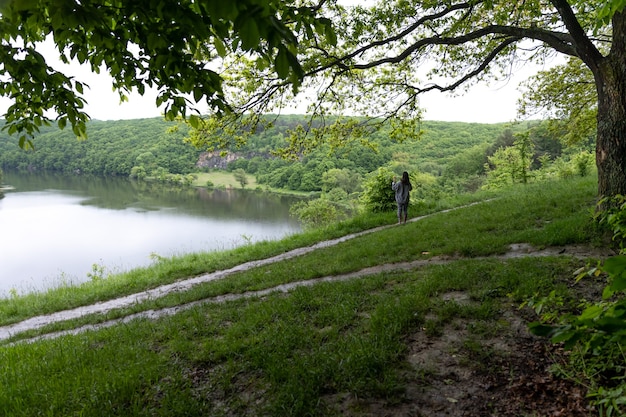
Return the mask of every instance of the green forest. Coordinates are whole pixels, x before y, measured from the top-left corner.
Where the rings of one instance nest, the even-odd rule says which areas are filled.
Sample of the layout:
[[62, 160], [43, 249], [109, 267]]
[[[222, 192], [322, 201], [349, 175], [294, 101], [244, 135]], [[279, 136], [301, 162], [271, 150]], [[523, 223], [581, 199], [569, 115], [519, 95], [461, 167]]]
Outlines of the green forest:
[[553, 177], [585, 175], [594, 169], [592, 153], [593, 137], [588, 143], [566, 148], [546, 123], [490, 124], [425, 121], [420, 124], [421, 138], [399, 142], [390, 139], [384, 129], [372, 133], [361, 142], [353, 142], [348, 146], [332, 150], [325, 145], [294, 160], [284, 159], [275, 155], [275, 151], [285, 146], [289, 131], [306, 124], [307, 118], [301, 114], [275, 117], [271, 128], [260, 129], [249, 137], [246, 143], [233, 149], [209, 153], [190, 144], [187, 126], [158, 118], [114, 121], [90, 121], [88, 127], [88, 140], [77, 140], [71, 130], [60, 130], [55, 127], [46, 127], [33, 139], [34, 149], [21, 149], [14, 138], [5, 134], [0, 135], [0, 167], [5, 170], [58, 172], [71, 175], [119, 176], [142, 180], [153, 180], [191, 185], [194, 174], [219, 169], [255, 176], [258, 187], [310, 193], [322, 201], [303, 203], [299, 215], [306, 223], [306, 208], [312, 204], [322, 205], [325, 210], [331, 210], [329, 221], [344, 217], [363, 207], [376, 211], [387, 210], [393, 206], [388, 184], [391, 177], [407, 170], [415, 187], [411, 197], [413, 204], [429, 204], [444, 193], [460, 193]]

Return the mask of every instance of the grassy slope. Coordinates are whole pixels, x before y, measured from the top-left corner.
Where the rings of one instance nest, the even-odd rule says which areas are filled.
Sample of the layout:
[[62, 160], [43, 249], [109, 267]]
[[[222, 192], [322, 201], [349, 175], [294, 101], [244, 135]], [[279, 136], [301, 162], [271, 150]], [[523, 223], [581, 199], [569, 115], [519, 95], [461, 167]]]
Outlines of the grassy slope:
[[[206, 187], [207, 181], [210, 180], [215, 188], [227, 188], [240, 189], [241, 185], [236, 181], [232, 172], [216, 170], [205, 173], [196, 173], [197, 178], [194, 181], [192, 185], [198, 187]], [[304, 196], [311, 195], [311, 193], [291, 190], [278, 189], [257, 183], [255, 176], [248, 174], [246, 175], [248, 182], [244, 188], [247, 190], [255, 190], [260, 187], [265, 191], [276, 193], [299, 195]]]
[[[239, 189], [241, 186], [235, 179], [234, 175], [230, 172], [222, 171], [215, 171], [207, 173], [202, 173], [194, 174], [198, 176], [192, 185], [200, 187], [205, 187], [209, 179], [214, 185], [214, 187], [235, 188]], [[244, 187], [247, 189], [254, 189], [258, 186], [255, 177], [247, 174], [248, 184]]]
[[[362, 398], [382, 400], [391, 405], [402, 400], [405, 382], [402, 371], [406, 366], [407, 336], [419, 329], [430, 329], [433, 335], [453, 317], [465, 317], [480, 321], [482, 330], [471, 337], [479, 341], [485, 332], [497, 332], [503, 321], [499, 315], [501, 303], [520, 303], [537, 292], [548, 292], [554, 288], [567, 295], [565, 283], [583, 262], [565, 258], [482, 260], [465, 259], [404, 272], [381, 273], [358, 280], [323, 284], [294, 290], [287, 295], [277, 294], [219, 304], [205, 304], [173, 316], [154, 320], [136, 320], [106, 329], [47, 341], [0, 347], [0, 388], [0, 415], [253, 415], [340, 415], [329, 395], [345, 393]], [[416, 222], [370, 234], [301, 257], [236, 274], [225, 280], [202, 285], [187, 293], [175, 295], [133, 309], [172, 305], [222, 294], [269, 288], [283, 283], [345, 273], [380, 264], [407, 261], [441, 255], [485, 256], [504, 253], [510, 243], [527, 242], [539, 247], [599, 241], [590, 222], [589, 211], [594, 204], [595, 178], [534, 185], [510, 191], [477, 205], [428, 216]], [[0, 319], [3, 323], [70, 305], [91, 302], [182, 277], [228, 267], [247, 260], [270, 256], [292, 248], [393, 220], [394, 214], [361, 220], [326, 231], [295, 236], [282, 242], [258, 244], [226, 253], [199, 254], [159, 263], [153, 268], [88, 284], [79, 289], [60, 289], [56, 292], [0, 301]], [[469, 308], [442, 304], [439, 297], [451, 291], [462, 291], [478, 302]], [[105, 318], [94, 317], [80, 322], [98, 322]]]

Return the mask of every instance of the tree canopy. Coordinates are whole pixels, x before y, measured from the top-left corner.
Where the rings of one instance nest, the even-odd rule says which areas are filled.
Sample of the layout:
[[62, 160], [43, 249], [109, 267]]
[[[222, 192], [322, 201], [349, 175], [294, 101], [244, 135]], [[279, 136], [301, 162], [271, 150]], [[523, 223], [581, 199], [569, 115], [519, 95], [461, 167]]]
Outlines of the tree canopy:
[[[405, 123], [420, 117], [419, 95], [430, 90], [451, 91], [466, 88], [477, 82], [508, 77], [528, 62], [540, 63], [557, 54], [570, 58], [569, 70], [560, 78], [544, 77], [544, 90], [561, 109], [573, 107], [574, 96], [585, 99], [589, 107], [579, 109], [573, 120], [580, 124], [578, 134], [590, 130], [590, 117], [597, 116], [597, 142], [596, 157], [599, 175], [599, 196], [609, 196], [626, 193], [626, 136], [626, 17], [623, 12], [626, 1], [538, 0], [493, 1], [489, 0], [429, 1], [419, 0], [398, 0], [355, 6], [348, 10], [335, 2], [326, 2], [320, 12], [333, 21], [338, 41], [331, 45], [312, 44], [305, 41], [299, 43], [299, 57], [305, 76], [305, 91], [316, 91], [317, 97], [309, 110], [322, 116], [331, 113], [353, 113], [378, 119], [397, 119], [397, 137], [410, 135], [413, 125]], [[272, 97], [280, 104], [289, 94], [281, 81], [262, 73], [249, 71], [251, 83], [255, 83], [256, 97]], [[568, 85], [574, 79], [590, 82], [593, 88], [560, 94], [554, 84]], [[244, 100], [240, 108], [250, 111], [259, 101]], [[307, 146], [296, 137], [292, 145], [296, 151]], [[556, 117], [570, 117], [572, 113], [557, 113]], [[571, 76], [575, 67], [578, 77]]]
[[[341, 120], [292, 137], [291, 150], [296, 153], [322, 141], [360, 133], [367, 120], [392, 122], [391, 136], [401, 139], [419, 133], [419, 95], [430, 90], [449, 91], [461, 89], [479, 81], [507, 77], [528, 61], [541, 62], [553, 54], [562, 54], [579, 61], [591, 72], [597, 95], [597, 158], [600, 195], [626, 194], [626, 64], [626, 17], [623, 12], [626, 0], [400, 0], [347, 4], [339, 0], [237, 0], [226, 2], [186, 0], [171, 4], [166, 0], [135, 1], [5, 0], [2, 4], [2, 59], [0, 93], [15, 100], [6, 116], [10, 132], [31, 133], [46, 120], [45, 109], [57, 110], [59, 127], [71, 122], [76, 134], [83, 135], [86, 117], [82, 110], [81, 83], [50, 68], [36, 50], [36, 44], [51, 36], [64, 60], [72, 58], [92, 66], [93, 71], [108, 70], [122, 96], [134, 87], [141, 93], [148, 85], [159, 89], [157, 104], [167, 103], [166, 116], [186, 115], [187, 105], [206, 100], [212, 112], [221, 115], [229, 113], [251, 117], [285, 106], [292, 100], [310, 99], [309, 114], [322, 118], [330, 114], [366, 116], [358, 123], [340, 124]], [[192, 127], [206, 128], [195, 114], [188, 119]], [[223, 125], [209, 124], [208, 133], [221, 130]]]
[[[83, 110], [85, 102], [82, 96], [85, 84], [54, 69], [36, 49], [39, 44], [51, 37], [63, 62], [74, 60], [90, 66], [94, 72], [106, 71], [113, 77], [113, 86], [124, 100], [128, 92], [135, 89], [142, 94], [148, 86], [158, 89], [157, 105], [166, 104], [166, 116], [170, 118], [186, 114], [188, 106], [205, 100], [212, 112], [220, 114], [230, 111], [230, 105], [225, 101], [221, 76], [206, 63], [230, 53], [244, 54], [255, 59], [258, 67], [270, 67], [279, 77], [297, 86], [302, 76], [302, 70], [296, 57], [296, 47], [299, 38], [306, 39], [325, 32], [329, 22], [315, 16], [315, 8], [288, 4], [277, 0], [182, 1], [120, 0], [80, 1], [72, 0], [2, 0], [0, 4], [0, 95], [10, 97], [13, 102], [5, 116], [9, 133], [20, 133], [20, 144], [24, 146], [32, 134], [52, 116], [63, 129], [69, 122], [77, 136], [85, 136], [85, 122], [89, 117]], [[57, 115], [49, 116], [46, 110], [54, 110]]]

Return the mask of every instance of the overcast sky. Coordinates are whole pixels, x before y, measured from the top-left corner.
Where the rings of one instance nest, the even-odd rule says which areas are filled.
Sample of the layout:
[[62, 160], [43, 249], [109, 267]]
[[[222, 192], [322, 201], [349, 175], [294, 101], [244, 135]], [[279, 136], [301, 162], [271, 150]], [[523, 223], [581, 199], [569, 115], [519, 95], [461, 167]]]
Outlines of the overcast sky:
[[[420, 104], [425, 110], [424, 119], [429, 120], [489, 123], [509, 122], [515, 119], [517, 101], [520, 96], [518, 84], [539, 69], [533, 68], [516, 71], [516, 76], [507, 82], [503, 81], [494, 82], [490, 85], [477, 85], [468, 92], [461, 95], [452, 95], [447, 93], [429, 92], [421, 97]], [[57, 60], [58, 53], [53, 51], [53, 46], [50, 42], [40, 51], [47, 58], [50, 65], [65, 72], [90, 86], [84, 93], [87, 102], [86, 111], [92, 119], [105, 120], [113, 120], [160, 117], [164, 108], [157, 108], [155, 104], [156, 92], [147, 90], [144, 96], [132, 94], [128, 102], [120, 103], [118, 94], [112, 91], [111, 78], [105, 73], [98, 74], [92, 73], [88, 67], [75, 64], [68, 67]], [[5, 112], [8, 105], [6, 100], [0, 102], [1, 115]], [[285, 109], [284, 114], [291, 113]]]
[[[490, 85], [478, 85], [472, 88], [469, 92], [456, 96], [447, 93], [429, 92], [421, 97], [420, 104], [425, 110], [424, 119], [429, 120], [472, 122], [481, 123], [495, 123], [512, 121], [516, 116], [516, 104], [520, 94], [517, 85], [525, 78], [521, 77], [506, 81], [495, 82]], [[85, 96], [88, 103], [86, 110], [92, 119], [105, 120], [113, 120], [157, 117], [161, 115], [162, 109], [157, 108], [155, 104], [156, 93], [149, 91], [143, 96], [132, 94], [129, 101], [120, 104], [118, 94], [113, 92], [110, 78], [103, 74], [97, 75], [92, 73], [86, 68], [72, 70], [76, 76], [90, 85], [90, 89], [85, 91]]]
[[[425, 110], [424, 119], [429, 120], [472, 122], [481, 123], [495, 123], [512, 121], [516, 116], [516, 103], [520, 95], [515, 82], [509, 82], [508, 84], [496, 83], [492, 86], [480, 85], [473, 87], [469, 92], [459, 96], [453, 96], [446, 93], [430, 92], [420, 98], [420, 104]], [[151, 92], [142, 97], [137, 94], [133, 95], [127, 103], [120, 104], [118, 96], [112, 92], [110, 80], [103, 77], [102, 81], [91, 83], [92, 88], [86, 95], [88, 103], [87, 112], [93, 119], [108, 120], [129, 119], [161, 116], [161, 112], [155, 105], [155, 94]]]

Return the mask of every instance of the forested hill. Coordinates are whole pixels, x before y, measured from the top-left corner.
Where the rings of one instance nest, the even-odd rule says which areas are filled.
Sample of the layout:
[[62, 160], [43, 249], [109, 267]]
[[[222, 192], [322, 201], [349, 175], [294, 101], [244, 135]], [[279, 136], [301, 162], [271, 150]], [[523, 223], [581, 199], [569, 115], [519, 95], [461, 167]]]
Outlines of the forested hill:
[[[0, 134], [0, 166], [4, 169], [35, 170], [102, 175], [128, 176], [134, 166], [148, 163], [165, 169], [171, 173], [185, 174], [195, 171], [201, 151], [182, 141], [187, 132], [184, 127], [172, 133], [168, 130], [175, 125], [160, 118], [113, 121], [89, 121], [88, 126], [89, 138], [85, 141], [77, 141], [70, 129], [60, 130], [55, 126], [45, 127], [34, 139], [35, 150], [22, 150], [17, 145], [17, 138], [9, 136], [4, 132]], [[507, 129], [506, 124], [479, 124], [424, 121], [422, 125], [424, 135], [421, 141], [399, 144], [391, 141], [381, 132], [370, 139], [379, 145], [378, 153], [366, 147], [353, 146], [338, 153], [331, 159], [343, 159], [347, 165], [363, 174], [371, 171], [397, 157], [410, 159], [411, 165], [418, 166], [425, 172], [436, 174], [465, 155], [485, 154], [485, 150], [497, 143]], [[284, 134], [287, 129], [306, 122], [305, 116], [292, 115], [279, 117], [273, 128], [253, 136], [245, 147], [236, 151], [251, 155], [268, 155], [269, 151], [284, 143]], [[329, 158], [328, 153], [321, 151], [308, 158]], [[480, 168], [485, 157], [477, 159], [474, 165]]]
[[33, 141], [35, 150], [21, 150], [17, 145], [17, 138], [9, 136], [4, 132], [0, 135], [0, 165], [3, 169], [38, 170], [68, 173], [79, 173], [108, 176], [128, 176], [132, 167], [143, 158], [153, 158], [156, 165], [161, 166], [173, 173], [187, 173], [193, 171], [200, 152], [192, 146], [183, 142], [185, 130], [173, 133], [167, 131], [174, 125], [160, 118], [113, 121], [89, 121], [88, 126], [88, 140], [78, 141], [70, 129], [59, 130], [56, 126], [43, 127]]

